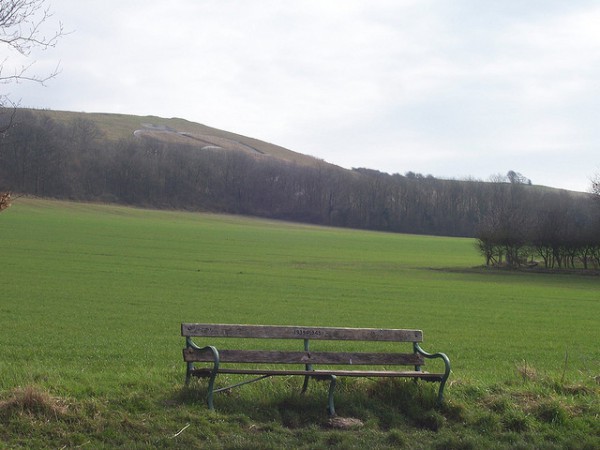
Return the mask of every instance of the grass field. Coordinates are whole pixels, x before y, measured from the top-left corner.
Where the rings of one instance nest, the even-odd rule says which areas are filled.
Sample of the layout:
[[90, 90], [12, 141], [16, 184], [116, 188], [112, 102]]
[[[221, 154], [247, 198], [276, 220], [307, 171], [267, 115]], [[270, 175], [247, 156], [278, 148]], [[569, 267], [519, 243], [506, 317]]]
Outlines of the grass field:
[[[20, 199], [0, 216], [2, 282], [0, 308], [0, 447], [107, 447], [190, 446], [231, 448], [292, 446], [299, 447], [418, 447], [475, 448], [492, 443], [499, 447], [552, 447], [593, 448], [600, 443], [598, 379], [600, 375], [600, 280], [598, 276], [540, 274], [473, 270], [481, 261], [471, 240], [344, 230], [228, 216], [141, 210], [122, 207]], [[203, 389], [184, 389], [179, 324], [187, 322], [210, 322], [416, 328], [425, 330], [424, 350], [447, 352], [453, 367], [446, 405], [440, 412], [427, 404], [434, 389], [422, 392], [411, 384], [380, 382], [343, 382], [337, 401], [338, 413], [361, 418], [365, 427], [343, 431], [326, 428], [324, 386], [305, 398], [292, 394], [296, 380], [267, 381], [215, 399], [218, 412], [210, 415], [202, 401]], [[418, 412], [397, 411], [390, 401], [425, 404]]]

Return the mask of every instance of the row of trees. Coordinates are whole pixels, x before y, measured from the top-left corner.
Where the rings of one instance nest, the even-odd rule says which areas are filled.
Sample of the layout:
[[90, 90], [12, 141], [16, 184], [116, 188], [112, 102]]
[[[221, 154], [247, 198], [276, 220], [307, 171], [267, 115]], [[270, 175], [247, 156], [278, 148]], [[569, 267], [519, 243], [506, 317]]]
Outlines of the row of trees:
[[388, 174], [366, 169], [349, 171], [320, 161], [312, 166], [294, 164], [271, 157], [221, 150], [200, 150], [195, 146], [175, 145], [155, 140], [135, 138], [114, 142], [106, 140], [93, 122], [80, 118], [64, 125], [39, 112], [20, 110], [12, 127], [0, 138], [0, 188], [42, 196], [136, 204], [145, 206], [217, 211], [303, 221], [338, 226], [472, 237], [478, 217], [487, 204], [486, 183], [438, 180], [432, 177], [409, 177]]
[[574, 268], [578, 267], [599, 269], [600, 265], [600, 205], [598, 199], [582, 193], [578, 198], [564, 191], [549, 193], [543, 196], [529, 195], [528, 190], [519, 185], [510, 185], [496, 199], [493, 206], [479, 223], [476, 234], [479, 250], [486, 260], [487, 265], [505, 265], [511, 267], [542, 265], [546, 268]]
[[[598, 203], [589, 196], [575, 196], [571, 193], [533, 188], [529, 179], [512, 170], [489, 183], [439, 180], [408, 172], [406, 176], [386, 174], [368, 169], [357, 169], [351, 172], [323, 163], [311, 167], [295, 165], [275, 159], [235, 152], [198, 151], [195, 147], [176, 146], [150, 140], [106, 141], [94, 123], [81, 119], [68, 124], [60, 124], [45, 116], [21, 110], [14, 124], [16, 110], [14, 102], [0, 91], [0, 211], [10, 205], [9, 189], [42, 196], [116, 202], [161, 207], [213, 210], [362, 228], [459, 236], [477, 236], [479, 249], [488, 264], [522, 265], [543, 262], [545, 267], [600, 266], [600, 224]], [[61, 23], [49, 37], [40, 34], [41, 26], [52, 16], [42, 0], [14, 0], [0, 4], [0, 44], [17, 54], [27, 57], [33, 48], [49, 49], [64, 35]], [[57, 74], [57, 70], [42, 76], [30, 73], [31, 63], [15, 67], [7, 56], [0, 64], [0, 84], [23, 81], [43, 83]], [[592, 192], [600, 199], [600, 179], [599, 175], [592, 184]]]
[[[534, 186], [518, 181], [525, 178], [517, 174], [506, 182], [487, 183], [474, 181], [439, 180], [432, 177], [392, 175], [368, 169], [345, 170], [319, 161], [312, 166], [299, 165], [268, 156], [221, 150], [201, 150], [197, 147], [171, 144], [149, 138], [132, 138], [118, 142], [108, 141], [94, 123], [82, 118], [68, 123], [59, 123], [39, 112], [19, 110], [13, 125], [0, 139], [0, 188], [42, 196], [132, 204], [152, 207], [227, 212], [347, 227], [453, 236], [478, 236], [488, 263], [519, 264], [534, 245], [540, 248], [542, 258], [549, 267], [566, 264], [567, 242], [595, 242], [599, 230], [590, 196]], [[593, 251], [584, 261], [593, 260]]]

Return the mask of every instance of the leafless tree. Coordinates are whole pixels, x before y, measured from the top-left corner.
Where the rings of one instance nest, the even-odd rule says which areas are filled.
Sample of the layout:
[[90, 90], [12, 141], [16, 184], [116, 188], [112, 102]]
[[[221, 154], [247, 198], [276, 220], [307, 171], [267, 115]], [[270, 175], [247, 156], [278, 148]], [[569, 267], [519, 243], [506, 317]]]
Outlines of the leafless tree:
[[[44, 26], [51, 18], [52, 14], [45, 0], [0, 0], [0, 84], [7, 85], [12, 83], [31, 82], [42, 84], [55, 77], [59, 71], [58, 66], [48, 73], [40, 74], [32, 71], [35, 61], [29, 60], [34, 49], [45, 50], [55, 46], [60, 38], [65, 35], [62, 23], [58, 23], [52, 34], [46, 35], [43, 30]], [[9, 108], [10, 119], [2, 121], [0, 131], [4, 131], [10, 126], [15, 107], [18, 102], [11, 98], [4, 88], [0, 93], [0, 108]]]
[[[35, 62], [29, 59], [34, 49], [46, 50], [55, 46], [58, 40], [65, 34], [62, 23], [59, 22], [55, 30], [49, 36], [44, 33], [43, 26], [53, 16], [45, 0], [0, 0], [0, 84], [5, 86], [12, 83], [31, 82], [42, 84], [56, 76], [59, 71], [58, 65], [54, 70], [44, 74], [35, 73], [31, 70]], [[12, 99], [6, 89], [1, 89], [0, 94], [0, 133], [4, 133], [12, 125], [18, 102]], [[10, 194], [6, 192], [0, 192], [0, 211], [10, 205]]]
[[511, 170], [507, 173], [506, 177], [511, 184], [525, 184], [532, 185], [531, 180], [522, 175], [521, 173]]
[[591, 192], [594, 194], [599, 197], [600, 197], [600, 173], [599, 173], [592, 179]]

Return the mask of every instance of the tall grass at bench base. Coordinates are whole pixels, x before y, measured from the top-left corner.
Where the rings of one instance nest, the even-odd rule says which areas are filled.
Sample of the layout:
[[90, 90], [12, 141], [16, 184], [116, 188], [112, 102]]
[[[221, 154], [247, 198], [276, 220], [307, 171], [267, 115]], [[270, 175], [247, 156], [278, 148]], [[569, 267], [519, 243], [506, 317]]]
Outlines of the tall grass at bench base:
[[581, 385], [563, 385], [552, 379], [521, 380], [516, 376], [512, 379], [492, 386], [478, 385], [453, 386], [451, 398], [440, 408], [434, 408], [436, 392], [434, 385], [403, 380], [351, 380], [341, 384], [336, 406], [343, 417], [358, 418], [361, 424], [342, 429], [334, 428], [325, 412], [326, 383], [316, 386], [304, 395], [298, 394], [299, 383], [288, 380], [271, 380], [242, 388], [216, 399], [217, 410], [211, 413], [205, 408], [203, 382], [160, 392], [145, 392], [142, 383], [131, 387], [129, 395], [122, 398], [95, 396], [87, 398], [59, 397], [35, 386], [6, 391], [0, 401], [0, 438], [12, 447], [21, 445], [31, 448], [53, 446], [96, 448], [124, 447], [131, 448], [157, 447], [174, 448], [186, 447], [203, 448], [280, 448], [287, 445], [296, 448], [390, 448], [507, 448], [597, 448], [600, 427], [596, 419], [600, 413], [597, 389]]

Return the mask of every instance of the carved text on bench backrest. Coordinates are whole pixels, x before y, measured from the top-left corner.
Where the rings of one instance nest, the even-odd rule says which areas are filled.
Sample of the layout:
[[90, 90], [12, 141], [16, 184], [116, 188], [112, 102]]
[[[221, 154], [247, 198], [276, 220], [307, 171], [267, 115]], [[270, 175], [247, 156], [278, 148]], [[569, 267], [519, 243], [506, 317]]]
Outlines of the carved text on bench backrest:
[[254, 325], [219, 324], [206, 324], [182, 323], [181, 328], [182, 336], [191, 337], [217, 337], [250, 338], [297, 339], [349, 340], [366, 341], [413, 342], [423, 342], [422, 330], [387, 329], [365, 328], [312, 327], [294, 326]]

